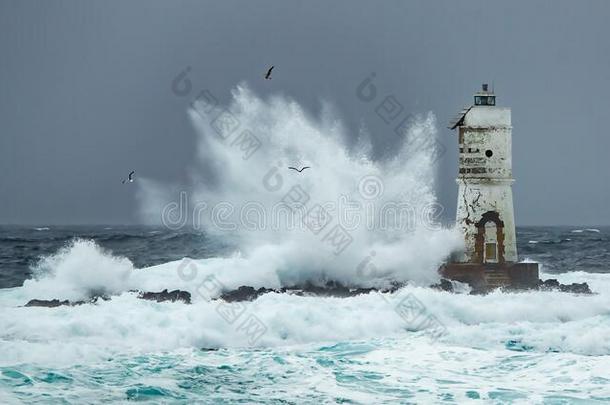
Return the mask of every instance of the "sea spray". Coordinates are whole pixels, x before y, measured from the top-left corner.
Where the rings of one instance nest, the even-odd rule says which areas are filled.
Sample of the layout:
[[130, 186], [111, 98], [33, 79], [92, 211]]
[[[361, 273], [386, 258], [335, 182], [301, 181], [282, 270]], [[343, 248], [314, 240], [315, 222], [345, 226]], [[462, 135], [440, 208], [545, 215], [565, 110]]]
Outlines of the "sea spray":
[[[331, 280], [354, 286], [383, 286], [396, 281], [428, 284], [437, 280], [437, 267], [452, 251], [461, 248], [461, 239], [455, 230], [440, 228], [438, 217], [443, 208], [437, 203], [434, 193], [434, 150], [413, 147], [413, 137], [436, 137], [436, 122], [432, 113], [414, 117], [407, 129], [403, 145], [392, 156], [379, 160], [370, 159], [371, 143], [365, 132], [359, 133], [358, 142], [350, 144], [346, 129], [329, 107], [318, 117], [310, 116], [294, 101], [282, 96], [273, 96], [268, 99], [259, 98], [244, 85], [238, 85], [232, 93], [232, 101], [226, 108], [209, 102], [209, 97], [198, 100], [188, 112], [197, 133], [197, 156], [190, 172], [191, 183], [177, 194], [175, 186], [167, 186], [164, 193], [158, 183], [144, 181], [139, 184], [139, 199], [144, 213], [158, 212], [159, 219], [170, 228], [191, 226], [216, 237], [231, 239], [249, 265], [243, 267], [244, 280], [276, 280], [281, 285], [292, 285], [306, 282], [321, 284]], [[289, 166], [311, 166], [301, 173], [288, 169]], [[366, 260], [368, 268], [376, 271], [359, 271]], [[374, 251], [374, 260], [367, 259]]]
[[54, 299], [81, 300], [96, 296], [109, 295], [120, 293], [130, 288], [130, 277], [133, 273], [134, 266], [128, 258], [114, 256], [100, 247], [92, 240], [75, 239], [56, 253], [42, 258], [34, 268], [35, 279], [25, 280], [23, 290], [30, 299]]

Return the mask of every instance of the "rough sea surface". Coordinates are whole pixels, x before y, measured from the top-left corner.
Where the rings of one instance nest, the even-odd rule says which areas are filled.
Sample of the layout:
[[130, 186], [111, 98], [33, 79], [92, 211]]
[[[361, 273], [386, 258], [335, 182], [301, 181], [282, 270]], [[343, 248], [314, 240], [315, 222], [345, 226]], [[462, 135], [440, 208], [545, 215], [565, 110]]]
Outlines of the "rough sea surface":
[[[542, 263], [543, 278], [558, 278], [562, 283], [587, 282], [596, 295], [586, 296], [555, 292], [492, 293], [485, 296], [449, 293], [410, 285], [393, 294], [374, 293], [350, 298], [328, 298], [267, 294], [251, 303], [233, 303], [228, 309], [202, 295], [202, 280], [211, 275], [240, 268], [241, 258], [233, 254], [233, 248], [197, 232], [176, 232], [154, 227], [0, 227], [0, 403], [82, 403], [148, 401], [152, 403], [483, 403], [610, 403], [610, 227], [530, 227], [518, 229], [519, 257]], [[92, 291], [104, 292], [113, 299], [73, 307], [31, 308], [22, 306], [31, 298], [81, 298]], [[194, 304], [160, 303], [138, 300], [132, 289], [159, 291], [165, 288], [190, 290]], [[413, 321], [417, 316], [438, 321], [432, 328]], [[185, 273], [183, 257], [194, 258], [195, 270]], [[262, 329], [254, 335], [246, 324], [254, 319]], [[232, 282], [233, 276], [223, 282], [232, 288]]]

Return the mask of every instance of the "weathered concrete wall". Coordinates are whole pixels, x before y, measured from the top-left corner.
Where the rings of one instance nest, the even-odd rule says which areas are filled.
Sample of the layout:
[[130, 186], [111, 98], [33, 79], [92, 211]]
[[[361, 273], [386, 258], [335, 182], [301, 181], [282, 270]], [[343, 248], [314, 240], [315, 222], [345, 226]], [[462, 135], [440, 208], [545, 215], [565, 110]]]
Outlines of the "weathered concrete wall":
[[498, 262], [514, 262], [518, 260], [517, 254], [514, 221], [514, 214], [512, 204], [512, 192], [510, 183], [504, 184], [471, 184], [459, 179], [457, 217], [457, 224], [461, 229], [465, 239], [465, 252], [457, 261], [462, 262], [483, 263], [483, 257], [482, 245], [477, 246], [477, 237], [480, 233], [480, 227], [485, 225], [480, 223], [485, 213], [490, 212], [497, 212], [502, 225], [498, 227], [498, 234], [495, 239], [498, 243]]
[[440, 272], [441, 276], [448, 279], [463, 282], [469, 284], [475, 293], [485, 293], [497, 288], [525, 289], [538, 288], [540, 283], [538, 267], [538, 263], [517, 263], [495, 264], [452, 263], [448, 263], [441, 267]]
[[473, 128], [480, 127], [486, 128], [491, 127], [500, 127], [511, 128], [511, 109], [506, 107], [486, 106], [473, 106], [465, 117], [464, 122], [464, 126]]
[[[460, 156], [457, 182], [459, 186], [456, 222], [464, 234], [466, 249], [458, 261], [475, 263], [492, 262], [514, 262], [518, 261], [517, 254], [512, 193], [512, 139], [511, 114], [510, 109], [490, 106], [473, 106], [465, 116], [462, 124], [458, 129]], [[485, 243], [497, 242], [495, 260], [485, 254]], [[485, 234], [485, 225], [494, 224], [498, 234], [491, 237], [488, 230]]]

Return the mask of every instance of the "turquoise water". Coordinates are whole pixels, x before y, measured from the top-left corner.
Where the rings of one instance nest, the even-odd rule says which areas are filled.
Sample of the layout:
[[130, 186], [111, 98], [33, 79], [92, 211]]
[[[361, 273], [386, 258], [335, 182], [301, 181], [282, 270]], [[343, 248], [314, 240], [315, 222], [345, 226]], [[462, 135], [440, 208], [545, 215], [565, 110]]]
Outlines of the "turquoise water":
[[[253, 350], [223, 349], [216, 351], [189, 350], [134, 356], [118, 356], [104, 361], [62, 368], [45, 368], [29, 365], [0, 368], [0, 386], [7, 402], [48, 403], [78, 403], [136, 401], [156, 403], [267, 403], [271, 404], [304, 403], [415, 403], [432, 402], [461, 403], [469, 401], [484, 400], [495, 403], [532, 402], [549, 404], [576, 403], [580, 400], [610, 401], [610, 392], [604, 360], [557, 353], [525, 353], [499, 350], [491, 353], [426, 344], [421, 337], [414, 337], [412, 344], [401, 338], [339, 343], [319, 346]], [[595, 368], [604, 374], [596, 375]]]

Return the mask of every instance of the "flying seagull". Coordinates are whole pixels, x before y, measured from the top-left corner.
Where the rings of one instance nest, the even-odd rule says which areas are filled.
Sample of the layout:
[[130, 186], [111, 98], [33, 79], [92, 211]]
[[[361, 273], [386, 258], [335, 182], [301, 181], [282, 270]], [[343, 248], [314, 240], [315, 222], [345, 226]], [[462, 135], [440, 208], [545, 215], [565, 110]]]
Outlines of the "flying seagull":
[[271, 66], [267, 72], [265, 76], [265, 79], [270, 80], [271, 78], [271, 73], [274, 67], [275, 66]]
[[135, 173], [135, 171], [131, 171], [129, 174], [127, 179], [124, 179], [122, 180], [122, 184], [125, 184], [127, 182], [131, 183], [135, 181], [134, 180], [133, 176]]
[[288, 169], [291, 169], [296, 171], [300, 173], [302, 172], [306, 169], [311, 168], [308, 166], [304, 166], [304, 167], [300, 169], [293, 167], [288, 167]]

